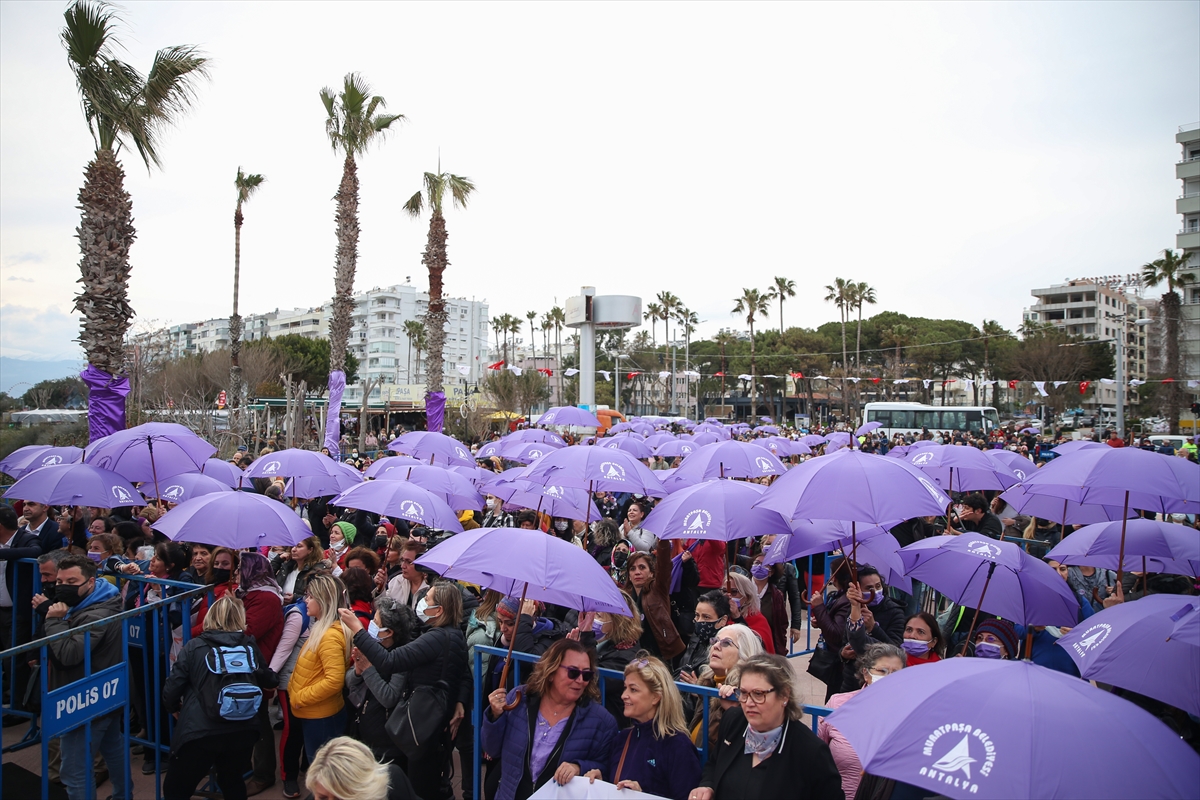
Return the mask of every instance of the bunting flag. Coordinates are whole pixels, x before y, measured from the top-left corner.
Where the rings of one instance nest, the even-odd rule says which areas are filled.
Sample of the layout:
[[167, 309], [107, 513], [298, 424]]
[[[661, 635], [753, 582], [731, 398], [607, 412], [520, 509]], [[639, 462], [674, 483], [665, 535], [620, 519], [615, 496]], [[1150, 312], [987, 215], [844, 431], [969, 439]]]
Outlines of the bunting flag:
[[1091, 382], [1092, 381], [1079, 381], [1079, 392], [1081, 395], [1085, 394]]
[[993, 386], [997, 382], [994, 380], [984, 380], [980, 382], [982, 386], [989, 387]]
[[1045, 388], [1045, 381], [1034, 381], [1033, 384], [1035, 388], [1038, 392], [1040, 396], [1045, 397], [1049, 395]]
[[870, 379], [872, 383], [876, 384], [880, 383], [881, 378], [876, 377], [874, 377]]
[[681, 374], [688, 377], [694, 377], [698, 378], [702, 375], [698, 372], [690, 370], [684, 370]]
[[671, 376], [671, 371], [660, 371], [657, 376], [661, 379], [665, 379]]
[[752, 376], [748, 374], [741, 374], [737, 376], [739, 380], [745, 380], [747, 381], [752, 380]]
[[970, 379], [962, 379], [965, 385], [965, 389], [968, 393], [973, 392], [974, 380]]
[[552, 378], [553, 374], [553, 370], [548, 368], [538, 368], [537, 371], [542, 374]]
[[604, 370], [598, 370], [598, 373], [603, 376], [603, 381], [611, 381], [611, 376], [610, 371]]
[[1146, 381], [1137, 379], [1132, 379], [1129, 381], [1129, 385], [1134, 387], [1142, 385], [1146, 383]]
[[860, 381], [860, 377], [849, 377], [846, 379], [855, 384], [856, 384]]
[[722, 377], [722, 378], [726, 376], [726, 373], [722, 372], [716, 372], [715, 374], [714, 372], [714, 377]]
[[922, 379], [922, 384], [925, 389], [929, 389], [932, 383], [932, 379]]
[[564, 370], [563, 374], [567, 377], [572, 377], [575, 375], [579, 374], [579, 370], [575, 368], [569, 368]]
[[510, 365], [506, 368], [516, 376], [521, 376], [523, 372], [522, 368], [515, 365]]
[[627, 374], [627, 380], [632, 380], [641, 373], [638, 371], [632, 371]]
[[792, 378], [797, 380], [805, 378], [802, 372], [790, 372], [789, 374]]
[[1100, 381], [1103, 384], [1115, 384], [1115, 380], [1114, 379], [1106, 378], [1101, 378]]
[[1068, 382], [1064, 381], [1054, 381], [1053, 384], [1054, 388], [1058, 388]]
[[1008, 383], [1008, 388], [1010, 389], [1014, 389], [1017, 387], [1018, 381], [1014, 380], [1010, 380], [1006, 383]]
[[470, 372], [470, 367], [466, 365], [458, 365], [457, 370], [461, 375], [465, 376], [469, 376]]
[[821, 380], [828, 381], [831, 379], [826, 376], [822, 375], [818, 375], [815, 379], [817, 380]]
[[504, 365], [507, 363], [503, 360], [488, 365], [487, 369], [491, 371], [497, 371], [504, 367]]
[[895, 379], [891, 382], [895, 385], [907, 384], [911, 381], [908, 379]]

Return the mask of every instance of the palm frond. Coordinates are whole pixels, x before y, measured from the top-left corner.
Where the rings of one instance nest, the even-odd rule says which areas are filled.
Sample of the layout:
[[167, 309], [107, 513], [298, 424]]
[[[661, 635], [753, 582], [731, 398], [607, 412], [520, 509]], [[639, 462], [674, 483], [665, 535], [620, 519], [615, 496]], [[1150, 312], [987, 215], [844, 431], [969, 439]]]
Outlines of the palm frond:
[[196, 100], [197, 80], [208, 77], [208, 66], [210, 61], [193, 46], [185, 45], [165, 48], [157, 52], [142, 93], [142, 101], [165, 125], [173, 124], [180, 114], [188, 110]]
[[265, 177], [260, 174], [245, 174], [240, 166], [237, 169], [237, 175], [235, 179], [235, 184], [238, 194], [238, 201], [239, 205], [247, 201], [261, 185], [265, 181]]
[[466, 208], [470, 197], [476, 188], [474, 183], [467, 177], [448, 174], [447, 179], [451, 192], [454, 205], [459, 208]]
[[403, 208], [411, 217], [419, 217], [423, 209], [423, 193], [418, 191], [404, 204]]

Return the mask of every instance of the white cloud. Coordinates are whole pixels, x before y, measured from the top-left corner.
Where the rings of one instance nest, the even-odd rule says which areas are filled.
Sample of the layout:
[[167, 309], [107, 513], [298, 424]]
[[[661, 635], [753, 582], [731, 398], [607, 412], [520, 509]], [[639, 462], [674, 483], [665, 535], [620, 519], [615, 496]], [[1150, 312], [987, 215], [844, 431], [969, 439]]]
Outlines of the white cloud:
[[68, 360], [80, 358], [82, 353], [78, 345], [71, 341], [79, 334], [79, 319], [54, 306], [41, 309], [7, 304], [0, 306], [0, 353], [9, 357], [40, 360]]

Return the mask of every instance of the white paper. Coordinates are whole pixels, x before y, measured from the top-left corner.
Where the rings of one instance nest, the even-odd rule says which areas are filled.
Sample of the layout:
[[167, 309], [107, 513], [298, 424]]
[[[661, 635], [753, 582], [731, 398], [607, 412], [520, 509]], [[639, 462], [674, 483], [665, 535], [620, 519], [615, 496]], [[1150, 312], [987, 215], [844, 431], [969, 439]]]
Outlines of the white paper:
[[667, 800], [660, 796], [634, 791], [630, 789], [617, 789], [616, 785], [597, 779], [593, 784], [585, 777], [577, 777], [563, 787], [551, 779], [530, 797], [530, 800], [611, 800], [615, 798], [622, 800]]

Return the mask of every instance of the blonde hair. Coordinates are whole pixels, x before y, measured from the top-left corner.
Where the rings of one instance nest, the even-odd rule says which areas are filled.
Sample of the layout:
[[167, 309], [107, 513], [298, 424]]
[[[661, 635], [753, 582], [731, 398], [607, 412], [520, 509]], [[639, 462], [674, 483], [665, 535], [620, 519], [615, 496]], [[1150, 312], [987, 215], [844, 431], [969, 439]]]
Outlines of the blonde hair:
[[608, 639], [612, 642], [618, 644], [629, 642], [637, 642], [641, 637], [643, 630], [634, 602], [626, 591], [620, 592], [631, 612], [629, 616], [607, 613], [611, 626]]
[[311, 791], [315, 782], [338, 798], [360, 800], [386, 800], [389, 790], [389, 777], [387, 765], [376, 762], [370, 750], [361, 742], [346, 736], [339, 736], [330, 740], [318, 750], [308, 769], [306, 782]]
[[[730, 624], [719, 629], [716, 639], [729, 638], [735, 642], [738, 650], [739, 662], [765, 653], [761, 639], [755, 631], [742, 624]], [[715, 679], [710, 666], [706, 662], [700, 671], [700, 677], [707, 678], [711, 680]], [[726, 675], [725, 684], [732, 684], [731, 676], [735, 674], [733, 670], [729, 670]], [[709, 651], [710, 657], [712, 651], [710, 646]]]
[[646, 651], [639, 651], [631, 662], [626, 665], [624, 673], [627, 679], [633, 672], [645, 683], [650, 692], [659, 697], [660, 701], [655, 711], [654, 726], [655, 737], [665, 739], [677, 733], [688, 733], [683, 711], [681, 695], [675, 684], [670, 671], [660, 659], [649, 655]]
[[204, 631], [210, 631], [243, 632], [246, 627], [246, 620], [243, 602], [229, 592], [215, 602], [208, 610], [203, 621], [202, 627]]
[[740, 610], [743, 616], [760, 612], [760, 604], [757, 587], [750, 578], [732, 571], [727, 578], [740, 593]]
[[338, 609], [349, 607], [344, 588], [340, 581], [326, 574], [317, 574], [310, 579], [304, 592], [320, 605], [320, 616], [311, 620], [308, 638], [300, 652], [316, 652], [324, 636], [336, 625], [341, 627], [344, 641], [345, 656], [348, 663], [350, 658], [352, 638], [348, 630], [339, 620]]

